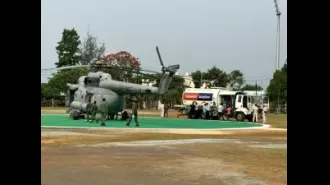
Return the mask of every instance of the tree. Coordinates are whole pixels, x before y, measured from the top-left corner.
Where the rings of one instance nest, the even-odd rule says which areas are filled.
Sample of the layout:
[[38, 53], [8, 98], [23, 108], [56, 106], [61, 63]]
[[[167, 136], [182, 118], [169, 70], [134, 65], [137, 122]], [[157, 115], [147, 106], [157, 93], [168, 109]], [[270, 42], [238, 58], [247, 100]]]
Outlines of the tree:
[[104, 43], [98, 43], [97, 41], [97, 37], [95, 37], [88, 32], [87, 31], [86, 37], [85, 37], [81, 47], [80, 48], [80, 53], [81, 59], [80, 63], [83, 65], [87, 65], [103, 56], [106, 49]]
[[139, 69], [140, 68], [140, 64], [139, 59], [130, 54], [129, 52], [125, 51], [120, 51], [120, 52], [112, 54], [107, 55], [101, 58], [101, 62], [108, 65], [113, 67], [110, 69], [104, 69], [104, 72], [110, 73], [111, 74], [113, 79], [123, 81], [133, 81], [133, 73]]
[[215, 66], [211, 67], [213, 68], [208, 69], [207, 73], [205, 75], [205, 79], [209, 80], [209, 82], [208, 86], [222, 87], [226, 87], [230, 80], [228, 75], [222, 70], [221, 70]]
[[277, 70], [273, 75], [273, 79], [271, 80], [269, 85], [267, 88], [267, 93], [269, 97], [270, 101], [274, 102], [278, 100], [280, 101], [279, 103], [283, 104], [287, 102], [287, 60], [281, 69], [282, 70]]
[[205, 77], [206, 73], [204, 72], [202, 72], [198, 70], [192, 73], [191, 74], [195, 87], [195, 88], [199, 88], [203, 85], [202, 82], [202, 77], [206, 78]]
[[53, 77], [49, 78], [48, 84], [47, 85], [45, 89], [45, 95], [46, 93], [47, 97], [52, 98], [59, 96], [60, 96], [60, 93], [66, 93], [68, 88], [67, 85], [67, 83], [76, 84], [81, 76], [83, 76], [87, 75], [88, 71], [86, 68], [76, 68], [74, 69], [66, 69], [54, 74]]
[[242, 91], [251, 91], [249, 90], [257, 91], [255, 90], [260, 91], [264, 89], [259, 85], [255, 85], [247, 84], [240, 89]]
[[45, 91], [47, 84], [45, 83], [41, 83], [41, 99], [45, 98], [46, 94], [45, 95]]
[[233, 70], [229, 75], [229, 79], [231, 87], [233, 87], [234, 90], [240, 90], [242, 86], [245, 82], [243, 73], [239, 70]]
[[74, 28], [70, 29], [64, 29], [62, 33], [62, 39], [59, 43], [58, 41], [58, 47], [57, 45], [56, 49], [58, 56], [58, 62], [55, 63], [56, 67], [69, 66], [78, 64], [80, 61], [81, 57], [78, 52], [79, 52], [79, 46], [81, 42], [78, 34]]

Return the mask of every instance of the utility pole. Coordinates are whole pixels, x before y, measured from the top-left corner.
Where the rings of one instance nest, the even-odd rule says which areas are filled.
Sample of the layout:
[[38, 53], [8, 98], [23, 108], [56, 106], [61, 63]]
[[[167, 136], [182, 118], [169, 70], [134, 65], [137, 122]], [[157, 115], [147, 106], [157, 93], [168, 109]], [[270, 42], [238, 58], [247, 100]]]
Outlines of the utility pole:
[[255, 81], [255, 85], [256, 93], [256, 97], [258, 94], [258, 88], [257, 81]]
[[276, 70], [280, 70], [280, 17], [281, 13], [278, 6], [277, 0], [274, 0], [276, 16], [277, 16], [277, 27], [276, 44]]
[[[275, 7], [275, 11], [277, 18], [277, 27], [276, 44], [276, 70], [280, 70], [280, 18], [281, 12], [280, 12], [277, 0], [274, 0]], [[277, 114], [281, 113], [280, 112], [280, 90], [279, 90], [277, 98]]]

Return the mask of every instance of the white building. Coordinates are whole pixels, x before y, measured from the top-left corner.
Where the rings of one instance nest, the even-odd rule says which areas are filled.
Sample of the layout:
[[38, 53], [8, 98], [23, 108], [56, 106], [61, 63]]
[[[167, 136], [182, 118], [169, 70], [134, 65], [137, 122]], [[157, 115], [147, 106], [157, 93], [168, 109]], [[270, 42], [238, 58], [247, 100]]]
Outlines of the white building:
[[187, 87], [194, 88], [195, 86], [192, 78], [188, 72], [186, 72], [184, 78], [184, 85]]

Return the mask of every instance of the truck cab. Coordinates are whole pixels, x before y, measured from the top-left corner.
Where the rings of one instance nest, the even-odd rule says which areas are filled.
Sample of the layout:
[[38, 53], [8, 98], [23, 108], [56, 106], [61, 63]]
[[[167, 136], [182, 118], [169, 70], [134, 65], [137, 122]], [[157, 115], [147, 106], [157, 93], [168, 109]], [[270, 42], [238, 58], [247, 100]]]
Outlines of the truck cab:
[[249, 119], [247, 120], [252, 121], [253, 112], [252, 107], [252, 98], [251, 96], [246, 94], [246, 93], [241, 92], [237, 92], [235, 97], [234, 112], [234, 117], [235, 117], [237, 121], [244, 121], [245, 119]]

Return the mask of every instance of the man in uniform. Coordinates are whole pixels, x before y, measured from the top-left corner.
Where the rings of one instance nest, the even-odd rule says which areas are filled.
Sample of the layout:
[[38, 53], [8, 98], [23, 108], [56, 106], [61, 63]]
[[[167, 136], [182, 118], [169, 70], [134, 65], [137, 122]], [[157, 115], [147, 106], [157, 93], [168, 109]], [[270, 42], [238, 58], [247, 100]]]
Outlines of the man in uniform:
[[95, 121], [95, 117], [98, 110], [96, 103], [96, 101], [94, 101], [91, 107], [92, 119], [91, 118], [90, 122], [94, 122]]
[[89, 100], [86, 106], [86, 121], [89, 122], [92, 114], [91, 107], [92, 109], [92, 104]]
[[108, 107], [106, 101], [106, 100], [107, 99], [103, 98], [101, 103], [100, 106], [99, 111], [101, 115], [101, 126], [106, 126], [105, 123], [105, 121], [107, 117], [108, 113]]
[[257, 104], [254, 104], [252, 108], [253, 110], [253, 115], [252, 122], [258, 122], [258, 112], [259, 108], [258, 108]]
[[139, 126], [138, 119], [137, 106], [137, 102], [138, 102], [136, 97], [133, 97], [132, 100], [132, 112], [131, 116], [130, 116], [128, 121], [126, 125], [127, 126], [129, 126], [131, 121], [132, 121], [133, 117], [136, 124], [136, 126]]
[[167, 118], [168, 117], [168, 113], [169, 105], [166, 103], [164, 103], [164, 118]]
[[263, 124], [266, 124], [267, 122], [267, 118], [268, 106], [267, 105], [263, 105], [262, 117], [263, 119]]

